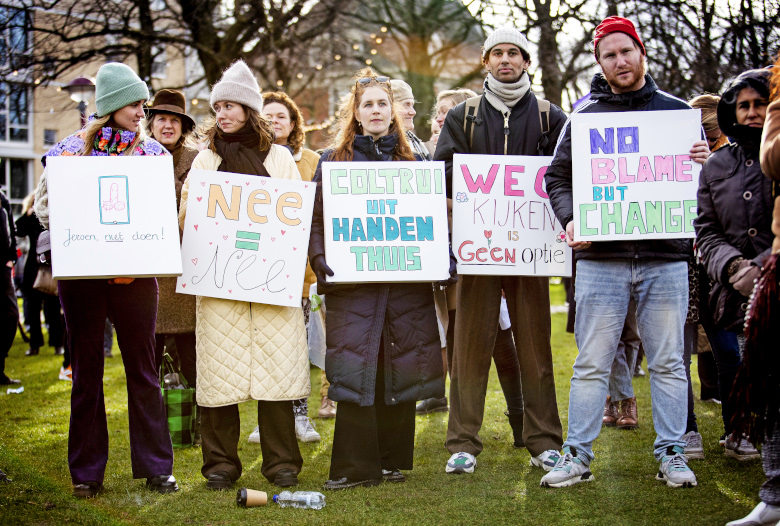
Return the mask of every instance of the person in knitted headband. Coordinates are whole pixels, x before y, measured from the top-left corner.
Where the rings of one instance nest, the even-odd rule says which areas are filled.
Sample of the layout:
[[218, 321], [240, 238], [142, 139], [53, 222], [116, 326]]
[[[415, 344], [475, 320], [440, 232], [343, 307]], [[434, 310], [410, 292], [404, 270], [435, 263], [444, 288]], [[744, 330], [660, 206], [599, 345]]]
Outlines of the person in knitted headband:
[[255, 77], [243, 60], [238, 60], [231, 65], [223, 74], [220, 80], [213, 86], [209, 104], [214, 108], [215, 103], [222, 101], [230, 101], [239, 103], [252, 109], [259, 113], [262, 113], [263, 101], [260, 88]]

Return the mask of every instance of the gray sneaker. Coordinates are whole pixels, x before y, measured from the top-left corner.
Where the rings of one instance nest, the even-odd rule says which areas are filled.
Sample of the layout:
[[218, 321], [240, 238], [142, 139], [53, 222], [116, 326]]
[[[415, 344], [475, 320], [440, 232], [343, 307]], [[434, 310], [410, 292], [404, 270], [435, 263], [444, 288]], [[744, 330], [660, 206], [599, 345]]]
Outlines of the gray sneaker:
[[690, 431], [682, 437], [685, 442], [684, 455], [690, 460], [694, 459], [701, 460], [705, 459], [703, 448], [702, 435], [695, 431]]
[[665, 482], [667, 486], [675, 488], [684, 487], [693, 487], [697, 486], [697, 482], [694, 472], [687, 466], [687, 459], [683, 453], [683, 448], [678, 446], [669, 446], [667, 449], [667, 454], [662, 457], [658, 472], [656, 476], [656, 480]]
[[728, 436], [725, 443], [725, 455], [728, 457], [734, 458], [740, 461], [745, 461], [758, 459], [760, 458], [760, 454], [756, 448], [747, 439], [743, 437], [736, 440], [732, 437]]
[[567, 447], [563, 447], [563, 455], [561, 455], [552, 470], [541, 479], [540, 487], [557, 488], [570, 486], [577, 483], [593, 481], [594, 477], [590, 471], [589, 466], [576, 456], [576, 449]]

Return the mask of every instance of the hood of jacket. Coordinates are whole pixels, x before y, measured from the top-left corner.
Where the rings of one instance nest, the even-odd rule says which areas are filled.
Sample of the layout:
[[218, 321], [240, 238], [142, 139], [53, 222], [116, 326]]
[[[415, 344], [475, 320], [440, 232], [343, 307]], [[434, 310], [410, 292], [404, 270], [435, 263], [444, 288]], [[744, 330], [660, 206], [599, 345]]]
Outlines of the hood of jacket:
[[629, 109], [640, 106], [648, 102], [655, 94], [658, 90], [658, 86], [649, 74], [645, 74], [645, 85], [637, 91], [622, 93], [614, 93], [602, 72], [597, 74], [592, 78], [591, 89], [591, 99], [601, 102], [623, 106]]
[[728, 87], [722, 96], [717, 109], [719, 127], [724, 134], [735, 139], [737, 143], [747, 147], [760, 145], [762, 129], [741, 125], [736, 122], [736, 104], [739, 93], [745, 88], [753, 88], [763, 97], [769, 99], [769, 80], [771, 75], [770, 68], [749, 70], [744, 72], [731, 81]]

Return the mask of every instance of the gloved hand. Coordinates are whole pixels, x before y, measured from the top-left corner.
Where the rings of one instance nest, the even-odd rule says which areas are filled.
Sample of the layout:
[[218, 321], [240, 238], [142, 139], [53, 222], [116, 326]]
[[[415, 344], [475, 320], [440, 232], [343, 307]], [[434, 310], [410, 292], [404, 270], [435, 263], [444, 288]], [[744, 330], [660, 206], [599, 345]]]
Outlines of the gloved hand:
[[741, 262], [737, 271], [734, 275], [729, 278], [729, 282], [737, 292], [748, 298], [752, 292], [754, 285], [754, 281], [760, 276], [761, 270], [761, 266], [750, 260], [746, 259]]
[[450, 246], [449, 257], [449, 273], [450, 277], [448, 279], [444, 280], [438, 282], [439, 287], [442, 289], [455, 284], [458, 280], [457, 271], [457, 260]]
[[327, 265], [324, 255], [317, 255], [311, 263], [311, 266], [317, 278], [317, 290], [321, 292], [332, 285], [332, 284], [327, 281], [327, 276], [333, 276], [334, 274], [333, 270]]

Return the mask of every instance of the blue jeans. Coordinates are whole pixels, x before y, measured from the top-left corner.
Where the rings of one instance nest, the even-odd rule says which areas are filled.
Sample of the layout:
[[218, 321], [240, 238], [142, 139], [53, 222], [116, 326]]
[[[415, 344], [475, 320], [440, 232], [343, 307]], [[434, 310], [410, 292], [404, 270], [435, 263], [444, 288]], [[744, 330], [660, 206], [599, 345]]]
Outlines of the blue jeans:
[[632, 380], [638, 352], [641, 341], [637, 332], [636, 309], [635, 303], [631, 300], [616, 353], [612, 364], [609, 382], [609, 394], [613, 402], [634, 398]]
[[688, 294], [688, 273], [686, 261], [612, 259], [608, 260], [581, 260], [577, 262], [575, 336], [579, 352], [574, 364], [570, 391], [568, 435], [564, 446], [576, 448], [578, 456], [588, 464], [593, 460], [592, 444], [601, 430], [604, 399], [607, 395], [610, 372], [621, 335], [631, 299], [636, 302], [638, 331], [644, 345], [650, 379], [654, 426], [657, 434], [654, 446], [655, 458], [660, 461], [669, 446], [684, 447], [683, 436], [685, 432], [687, 412], [687, 382], [683, 360], [683, 328], [687, 312]]

